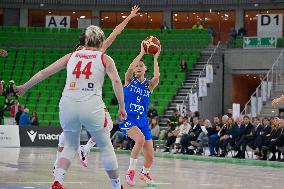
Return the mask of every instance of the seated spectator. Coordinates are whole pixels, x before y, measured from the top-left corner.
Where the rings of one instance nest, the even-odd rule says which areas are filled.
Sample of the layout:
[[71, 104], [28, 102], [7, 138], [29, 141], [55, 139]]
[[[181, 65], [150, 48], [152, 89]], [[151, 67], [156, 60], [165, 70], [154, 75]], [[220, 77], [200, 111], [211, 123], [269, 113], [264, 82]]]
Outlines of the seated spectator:
[[111, 131], [110, 132], [110, 136], [112, 137], [113, 136], [115, 132], [120, 130], [119, 127], [118, 120], [116, 117], [113, 121], [113, 127]]
[[249, 146], [254, 150], [255, 150], [255, 154], [256, 156], [257, 154], [258, 158], [262, 157], [261, 151], [262, 153], [262, 147], [263, 147], [265, 142], [265, 138], [271, 133], [272, 127], [270, 121], [271, 120], [267, 117], [264, 117], [262, 121], [263, 129], [256, 138], [254, 142], [253, 146]]
[[4, 111], [10, 111], [11, 110], [11, 106], [14, 104], [14, 100], [13, 100], [11, 95], [7, 95], [5, 100], [4, 107]]
[[199, 21], [194, 25], [193, 25], [192, 29], [204, 29], [202, 25], [201, 25]]
[[152, 118], [150, 126], [151, 130], [152, 138], [154, 140], [158, 140], [159, 135], [160, 131], [160, 127], [159, 126], [156, 118], [154, 118], [156, 117]]
[[[270, 141], [270, 145], [267, 146], [266, 149], [267, 150], [271, 151], [273, 155], [269, 160], [271, 161], [275, 161], [276, 160], [276, 156], [275, 154], [277, 150], [275, 149], [283, 148], [284, 146], [284, 120], [280, 118], [279, 125], [276, 136]], [[277, 160], [280, 161], [284, 161], [284, 157], [282, 160], [281, 157], [281, 153], [279, 150]]]
[[233, 136], [232, 134], [232, 138], [235, 138], [235, 143], [233, 147], [231, 143], [231, 145], [234, 149], [235, 150], [237, 151], [236, 145], [241, 138], [244, 132], [245, 128], [244, 123], [243, 125], [243, 121], [241, 117], [237, 117], [233, 126], [234, 127], [233, 130], [235, 129], [234, 133], [235, 131], [236, 133], [235, 132]]
[[[226, 127], [226, 131], [223, 132], [223, 136], [220, 136], [220, 147], [222, 151], [220, 155], [220, 157], [225, 157], [227, 154], [227, 146], [229, 143], [231, 147], [234, 147], [235, 145], [235, 140], [237, 136], [238, 130], [237, 126], [234, 123], [234, 119], [231, 117], [229, 117], [227, 122], [227, 126], [226, 124], [222, 125]], [[224, 130], [223, 126], [221, 129]], [[222, 133], [221, 131], [220, 133]]]
[[172, 115], [168, 120], [168, 124], [173, 123], [175, 123], [177, 125], [179, 114], [178, 116], [178, 111], [175, 109]]
[[25, 108], [23, 112], [20, 117], [19, 126], [31, 126], [32, 124], [30, 119], [29, 110], [30, 109]]
[[186, 72], [188, 71], [187, 64], [185, 60], [183, 59], [181, 59], [180, 64], [181, 71]]
[[247, 32], [245, 28], [243, 27], [241, 27], [238, 31], [238, 36], [243, 37], [247, 35]]
[[203, 151], [203, 143], [206, 141], [208, 141], [208, 136], [207, 138], [208, 131], [206, 130], [212, 127], [210, 120], [209, 122], [209, 120], [205, 120], [205, 121], [202, 119], [199, 120], [199, 124], [201, 127], [201, 132], [198, 137], [196, 141], [191, 141], [191, 146], [189, 148], [190, 150], [194, 150], [196, 147], [197, 149], [196, 155], [202, 155]]
[[161, 33], [163, 33], [163, 30], [166, 30], [170, 28], [168, 27], [166, 22], [163, 22], [163, 23], [160, 28], [161, 29]]
[[227, 114], [226, 114], [230, 119], [232, 117], [233, 111], [232, 109], [227, 109]]
[[156, 109], [155, 109], [153, 104], [151, 104], [150, 108], [147, 113], [147, 117], [152, 118], [150, 119], [157, 117], [158, 115], [158, 113]]
[[[222, 118], [222, 124], [221, 128], [217, 128], [218, 132], [219, 133], [211, 135], [209, 138], [208, 142], [209, 146], [210, 154], [209, 156], [215, 156], [216, 154], [214, 150], [215, 150], [215, 145], [216, 141], [219, 141], [221, 137], [225, 136], [227, 134], [227, 130], [229, 117], [226, 115], [225, 114]], [[223, 155], [226, 152], [223, 152], [222, 157]]]
[[176, 152], [175, 150], [176, 154], [180, 148], [180, 143], [182, 135], [187, 134], [188, 134], [190, 129], [191, 129], [191, 125], [188, 122], [188, 117], [184, 117], [183, 119], [183, 123], [179, 126], [179, 132], [176, 139], [175, 144]]
[[24, 110], [24, 106], [23, 105], [19, 105], [18, 109], [19, 107], [18, 111], [15, 116], [15, 121], [18, 126], [20, 123], [20, 118]]
[[10, 111], [10, 115], [11, 117], [15, 117], [19, 109], [20, 104], [19, 103], [17, 98], [15, 98], [14, 103], [11, 107]]
[[245, 155], [246, 147], [250, 142], [254, 140], [255, 136], [253, 134], [254, 127], [250, 122], [250, 120], [248, 116], [244, 116], [243, 121], [244, 119], [244, 126], [245, 124], [244, 132], [242, 136], [238, 142], [236, 143], [236, 147], [238, 151], [237, 156], [234, 157], [245, 159]]
[[281, 111], [279, 114], [279, 118], [282, 119], [284, 119], [284, 111]]
[[112, 135], [111, 140], [113, 144], [114, 149], [122, 149], [122, 146], [125, 139], [125, 137], [120, 130], [118, 130]]
[[193, 113], [190, 109], [187, 113], [188, 121], [191, 125], [192, 122], [193, 116]]
[[39, 126], [39, 124], [37, 112], [34, 111], [32, 114], [31, 121], [32, 125], [35, 126]]
[[200, 116], [200, 112], [199, 111], [195, 111], [194, 114], [193, 118], [194, 117], [195, 117], [199, 118]]
[[199, 124], [199, 119], [198, 117], [194, 117], [193, 120], [193, 122], [190, 130], [188, 134], [183, 134], [181, 138], [181, 153], [184, 153], [189, 154], [190, 152], [188, 148], [191, 143], [191, 141], [196, 141], [198, 137], [202, 130], [201, 131], [201, 126]]
[[272, 142], [276, 140], [283, 132], [283, 124], [278, 117], [276, 117], [272, 119], [272, 129], [270, 134], [266, 136], [265, 143], [264, 141], [264, 146], [262, 152], [262, 160], [267, 160], [267, 153], [268, 151], [272, 152], [272, 157], [268, 160], [273, 161], [277, 160], [276, 159], [276, 146], [271, 144], [273, 143]]
[[170, 147], [174, 144], [179, 133], [180, 132], [179, 127], [182, 123], [183, 125], [183, 118], [184, 117], [180, 116], [178, 121], [177, 123], [175, 122], [170, 122], [169, 127], [170, 125], [170, 129], [168, 130], [167, 137], [168, 135], [167, 141], [166, 143], [164, 152], [170, 152]]

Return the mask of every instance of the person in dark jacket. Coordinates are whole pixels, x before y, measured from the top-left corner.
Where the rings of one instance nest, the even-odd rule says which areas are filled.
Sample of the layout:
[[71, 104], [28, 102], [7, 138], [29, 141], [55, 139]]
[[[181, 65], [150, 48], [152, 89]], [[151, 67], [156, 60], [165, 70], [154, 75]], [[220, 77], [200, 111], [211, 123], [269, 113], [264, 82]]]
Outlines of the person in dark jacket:
[[253, 122], [254, 128], [252, 132], [253, 136], [252, 140], [248, 143], [248, 146], [254, 150], [256, 149], [255, 143], [257, 138], [258, 137], [259, 137], [262, 132], [264, 127], [263, 126], [261, 123], [260, 118], [256, 117], [253, 120]]
[[222, 137], [226, 135], [227, 134], [227, 130], [229, 117], [226, 115], [225, 114], [222, 118], [222, 124], [221, 128], [217, 128], [218, 132], [217, 134], [212, 134], [214, 135], [209, 136], [209, 140], [208, 140], [210, 155], [208, 156], [215, 156], [215, 145], [216, 141], [219, 141], [220, 137]]
[[191, 128], [188, 134], [183, 134], [181, 137], [181, 143], [180, 141], [181, 147], [181, 153], [184, 153], [189, 154], [189, 152], [190, 152], [188, 148], [191, 143], [191, 141], [196, 141], [199, 135], [202, 131], [201, 126], [199, 124], [199, 118], [195, 116], [193, 119], [192, 127]]
[[270, 124], [270, 119], [268, 117], [264, 117], [262, 121], [263, 127], [262, 131], [257, 135], [255, 140], [253, 146], [249, 146], [254, 150], [255, 150], [255, 155], [258, 155], [256, 156], [261, 157], [262, 155], [261, 153], [263, 145], [264, 145], [265, 140], [266, 136], [270, 134], [272, 129], [271, 122]]
[[24, 110], [24, 106], [22, 105], [21, 105], [17, 108], [19, 108], [18, 112], [16, 113], [15, 120], [17, 125], [19, 125], [20, 120], [20, 116], [21, 116]]
[[220, 135], [220, 147], [222, 151], [220, 155], [220, 157], [225, 157], [227, 153], [227, 146], [229, 143], [231, 147], [235, 147], [235, 141], [239, 134], [239, 130], [238, 125], [237, 126], [235, 122], [234, 124], [234, 119], [231, 117], [229, 117], [228, 122], [226, 126], [226, 129], [222, 129], [222, 131]]
[[157, 117], [158, 115], [158, 113], [153, 104], [152, 103], [148, 112], [147, 111], [147, 116], [151, 118], [151, 119]]
[[245, 159], [245, 153], [247, 144], [253, 140], [254, 138], [253, 134], [254, 126], [252, 125], [248, 116], [244, 116], [243, 121], [245, 126], [243, 134], [238, 142], [237, 141], [236, 147], [238, 148], [238, 152], [236, 156], [233, 157], [237, 158], [240, 158]]
[[274, 118], [272, 122], [272, 130], [270, 134], [269, 136], [268, 134], [266, 141], [265, 140], [265, 145], [262, 152], [263, 153], [262, 160], [267, 160], [267, 152], [270, 151], [272, 152], [272, 157], [268, 160], [272, 161], [275, 161], [276, 159], [276, 149], [277, 145], [282, 145], [282, 142], [279, 142], [282, 140], [282, 136], [280, 136], [284, 134], [284, 121], [282, 118], [281, 120], [278, 118]]
[[32, 114], [31, 121], [32, 125], [35, 126], [39, 126], [39, 122], [37, 112], [34, 111]]

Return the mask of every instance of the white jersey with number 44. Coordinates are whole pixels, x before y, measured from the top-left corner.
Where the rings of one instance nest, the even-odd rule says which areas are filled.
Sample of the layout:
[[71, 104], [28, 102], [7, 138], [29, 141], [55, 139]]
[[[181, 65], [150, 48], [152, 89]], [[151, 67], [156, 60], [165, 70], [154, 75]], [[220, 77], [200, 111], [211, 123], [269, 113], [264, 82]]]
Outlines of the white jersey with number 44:
[[93, 95], [102, 96], [102, 89], [106, 72], [105, 71], [105, 65], [103, 59], [104, 53], [87, 49], [81, 49], [83, 50], [76, 51], [72, 53], [70, 58], [67, 64], [67, 77], [65, 87], [62, 96], [68, 97], [73, 99], [76, 101], [84, 101], [90, 99]]

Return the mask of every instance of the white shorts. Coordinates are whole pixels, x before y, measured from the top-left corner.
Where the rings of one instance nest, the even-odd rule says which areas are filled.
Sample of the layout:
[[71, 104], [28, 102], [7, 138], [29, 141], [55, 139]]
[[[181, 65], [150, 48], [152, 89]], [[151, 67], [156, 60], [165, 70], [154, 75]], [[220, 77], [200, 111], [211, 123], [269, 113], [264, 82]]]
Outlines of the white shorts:
[[[112, 130], [113, 126], [113, 122], [112, 120], [109, 112], [106, 112], [107, 123], [107, 127], [109, 130], [110, 131]], [[59, 137], [59, 140], [58, 147], [64, 147], [65, 142], [64, 133], [65, 132], [62, 132]]]
[[104, 129], [112, 129], [107, 127], [112, 126], [112, 122], [110, 116], [106, 110], [105, 105], [101, 97], [95, 95], [87, 101], [82, 101], [78, 102], [71, 99], [67, 97], [62, 97], [59, 104], [59, 111], [60, 109], [59, 115], [61, 126], [64, 131], [74, 131], [72, 132], [80, 131], [82, 124], [86, 129], [88, 132], [94, 131], [98, 131]]

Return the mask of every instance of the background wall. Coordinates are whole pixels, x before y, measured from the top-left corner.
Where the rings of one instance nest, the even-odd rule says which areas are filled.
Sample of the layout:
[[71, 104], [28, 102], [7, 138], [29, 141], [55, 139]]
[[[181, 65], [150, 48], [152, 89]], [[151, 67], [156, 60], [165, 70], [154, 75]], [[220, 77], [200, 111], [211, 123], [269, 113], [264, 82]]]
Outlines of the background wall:
[[[233, 75], [257, 75], [264, 74], [270, 69], [280, 53], [281, 49], [259, 49], [255, 50], [233, 49], [226, 49], [224, 56], [224, 109], [231, 108], [233, 102], [232, 99], [234, 93], [238, 93], [237, 90], [239, 90], [239, 93], [242, 93], [242, 89], [246, 94], [249, 90], [247, 88], [255, 85], [251, 82], [243, 83], [243, 86], [240, 82], [240, 78], [234, 78], [235, 87], [233, 87]], [[246, 80], [241, 80], [244, 81]]]

